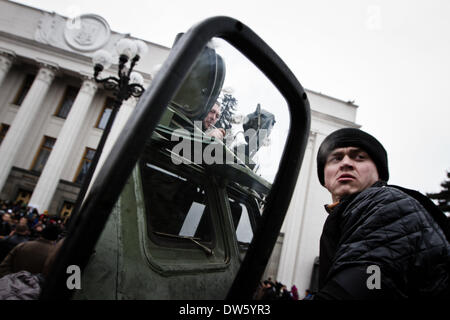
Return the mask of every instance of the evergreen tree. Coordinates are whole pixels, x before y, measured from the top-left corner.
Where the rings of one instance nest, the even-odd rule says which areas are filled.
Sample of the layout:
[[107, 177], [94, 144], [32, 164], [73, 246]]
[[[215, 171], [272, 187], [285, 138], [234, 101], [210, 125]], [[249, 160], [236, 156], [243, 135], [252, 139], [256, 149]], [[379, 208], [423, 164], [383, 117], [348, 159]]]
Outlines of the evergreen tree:
[[222, 107], [221, 116], [217, 123], [217, 127], [223, 128], [226, 130], [230, 129], [232, 125], [232, 118], [236, 110], [236, 107], [238, 103], [238, 100], [232, 95], [228, 93], [225, 93], [221, 99], [220, 103]]
[[430, 199], [438, 201], [437, 202], [437, 206], [450, 217], [450, 172], [447, 172], [447, 178], [445, 181], [441, 183], [442, 191], [438, 193], [427, 193], [427, 195]]

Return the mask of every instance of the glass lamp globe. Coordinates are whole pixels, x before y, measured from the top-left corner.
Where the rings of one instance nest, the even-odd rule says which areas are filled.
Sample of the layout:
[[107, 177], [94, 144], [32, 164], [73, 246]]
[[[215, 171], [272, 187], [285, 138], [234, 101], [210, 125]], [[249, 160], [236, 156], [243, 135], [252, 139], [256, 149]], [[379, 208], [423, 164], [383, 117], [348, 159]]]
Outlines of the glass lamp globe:
[[148, 52], [148, 48], [147, 44], [144, 41], [140, 40], [135, 40], [135, 43], [137, 47], [137, 56], [138, 54], [141, 58], [142, 57]]
[[136, 54], [138, 49], [136, 44], [133, 40], [125, 38], [121, 38], [116, 44], [116, 49], [119, 55], [124, 55], [128, 57], [128, 59], [132, 59]]
[[95, 66], [96, 64], [100, 65], [105, 69], [109, 68], [112, 64], [113, 58], [111, 54], [107, 51], [105, 50], [97, 50], [93, 55], [92, 60]]
[[143, 85], [144, 81], [143, 77], [140, 73], [133, 71], [130, 75], [130, 83], [132, 84], [136, 84]]

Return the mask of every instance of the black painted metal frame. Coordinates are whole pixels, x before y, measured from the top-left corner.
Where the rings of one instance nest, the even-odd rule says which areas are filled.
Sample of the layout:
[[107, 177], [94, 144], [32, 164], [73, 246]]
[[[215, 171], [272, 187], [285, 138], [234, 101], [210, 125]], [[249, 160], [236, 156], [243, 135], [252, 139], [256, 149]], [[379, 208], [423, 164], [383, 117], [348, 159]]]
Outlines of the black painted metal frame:
[[147, 138], [155, 128], [174, 94], [179, 89], [201, 51], [213, 37], [222, 38], [231, 44], [257, 66], [277, 88], [287, 101], [291, 118], [291, 125], [279, 170], [272, 187], [265, 210], [256, 233], [227, 297], [229, 299], [251, 299], [269, 259], [280, 230], [292, 196], [307, 143], [310, 127], [310, 108], [306, 93], [294, 75], [276, 53], [258, 36], [249, 28], [237, 20], [227, 17], [212, 17], [194, 26], [176, 43], [149, 89], [144, 93], [100, 171], [82, 207], [71, 224], [65, 241], [51, 270], [51, 275], [43, 289], [40, 299], [69, 299], [73, 292], [66, 288], [67, 272], [67, 265], [78, 265], [83, 270], [107, 221], [108, 217], [136, 163]]

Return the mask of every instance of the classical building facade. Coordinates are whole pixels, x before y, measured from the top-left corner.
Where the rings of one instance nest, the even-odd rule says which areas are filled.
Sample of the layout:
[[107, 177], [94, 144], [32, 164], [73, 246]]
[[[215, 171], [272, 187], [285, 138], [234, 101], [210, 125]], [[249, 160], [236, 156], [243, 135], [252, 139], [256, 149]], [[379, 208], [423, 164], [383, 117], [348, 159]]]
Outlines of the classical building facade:
[[[113, 52], [116, 41], [129, 36], [111, 30], [103, 18], [94, 14], [82, 15], [74, 21], [59, 15], [7, 1], [0, 1], [0, 199], [23, 200], [41, 211], [46, 210], [52, 215], [68, 214], [75, 201], [85, 174], [101, 136], [111, 110], [112, 97], [92, 80], [93, 71], [92, 54], [100, 48]], [[328, 134], [341, 127], [358, 127], [355, 123], [357, 106], [307, 89], [312, 111], [312, 126], [302, 168], [290, 207], [278, 241], [265, 274], [290, 286], [295, 284], [301, 292], [310, 287], [314, 264], [319, 252], [319, 239], [326, 214], [322, 206], [330, 200], [328, 192], [319, 184], [316, 171], [316, 156], [319, 145]], [[149, 86], [152, 78], [149, 72], [166, 59], [170, 49], [145, 40], [149, 52], [138, 62], [137, 70], [144, 76], [144, 87]], [[120, 109], [100, 160], [101, 164], [137, 102], [130, 98]], [[117, 67], [109, 72], [112, 76]]]
[[[111, 94], [101, 89], [92, 78], [93, 72], [92, 54], [99, 48], [114, 52], [115, 43], [128, 35], [111, 31], [107, 22], [101, 16], [90, 14], [82, 15], [73, 20], [55, 14], [7, 1], [0, 1], [0, 8], [0, 164], [0, 198], [13, 200], [22, 199], [42, 212], [47, 209], [50, 214], [68, 213], [75, 200], [110, 113], [113, 100]], [[137, 69], [144, 77], [144, 86], [148, 86], [152, 79], [147, 70], [152, 70], [166, 59], [170, 49], [150, 42], [145, 42], [149, 52], [138, 62]], [[134, 98], [129, 98], [120, 109], [102, 154], [107, 155], [108, 151], [135, 104]], [[117, 66], [110, 69], [110, 73], [104, 72], [103, 76], [112, 75]]]

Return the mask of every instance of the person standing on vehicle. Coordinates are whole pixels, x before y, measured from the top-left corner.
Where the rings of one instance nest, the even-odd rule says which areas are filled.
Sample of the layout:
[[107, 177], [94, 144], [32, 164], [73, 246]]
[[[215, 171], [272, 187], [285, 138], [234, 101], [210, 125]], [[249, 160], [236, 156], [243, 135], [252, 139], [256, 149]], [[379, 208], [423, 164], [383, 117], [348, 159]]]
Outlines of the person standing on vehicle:
[[214, 137], [218, 139], [223, 140], [223, 139], [225, 135], [225, 130], [222, 128], [216, 128], [215, 125], [220, 118], [221, 113], [220, 106], [218, 102], [216, 102], [210, 110], [202, 122], [203, 126], [203, 129], [208, 136]]
[[319, 290], [313, 299], [391, 299], [414, 298], [440, 298], [449, 296], [450, 280], [450, 252], [448, 219], [430, 200], [418, 192], [400, 187], [386, 185], [389, 178], [387, 153], [379, 141], [364, 131], [352, 128], [344, 128], [331, 133], [320, 146], [317, 157], [317, 166], [319, 181], [331, 194], [333, 203], [325, 206], [328, 214], [320, 241]]

